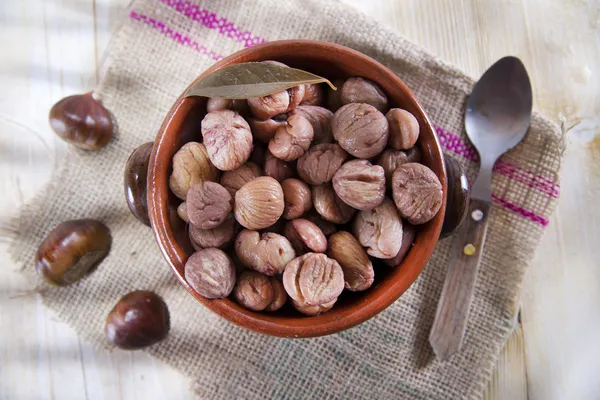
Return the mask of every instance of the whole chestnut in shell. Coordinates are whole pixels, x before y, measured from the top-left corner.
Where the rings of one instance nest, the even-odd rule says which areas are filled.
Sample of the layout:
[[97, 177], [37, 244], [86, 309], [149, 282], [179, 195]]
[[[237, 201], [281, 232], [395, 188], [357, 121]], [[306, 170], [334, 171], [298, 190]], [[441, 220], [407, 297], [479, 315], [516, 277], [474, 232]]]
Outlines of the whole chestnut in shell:
[[162, 298], [153, 292], [138, 290], [130, 293], [121, 298], [107, 316], [105, 327], [105, 335], [110, 343], [122, 349], [129, 350], [141, 349], [159, 342], [167, 336], [170, 329], [170, 317], [168, 308]]
[[57, 135], [67, 142], [79, 148], [86, 150], [98, 150], [102, 148], [109, 142], [112, 137], [114, 129], [110, 113], [98, 100], [94, 99], [92, 92], [86, 94], [69, 96], [56, 103], [51, 109], [49, 115], [50, 126]]
[[111, 245], [111, 237], [109, 228], [100, 221], [89, 219], [65, 221], [54, 228], [42, 242], [39, 247], [35, 257], [37, 273], [49, 284], [60, 286], [68, 285], [79, 280], [100, 263], [109, 252]]

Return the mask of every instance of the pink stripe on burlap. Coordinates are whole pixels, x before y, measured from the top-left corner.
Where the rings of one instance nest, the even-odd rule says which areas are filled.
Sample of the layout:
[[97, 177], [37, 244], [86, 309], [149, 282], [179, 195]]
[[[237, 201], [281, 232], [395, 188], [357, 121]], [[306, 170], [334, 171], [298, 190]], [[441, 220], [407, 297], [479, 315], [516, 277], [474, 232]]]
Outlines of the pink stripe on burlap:
[[174, 9], [188, 18], [200, 23], [205, 27], [211, 29], [218, 30], [220, 34], [232, 39], [239, 43], [243, 43], [245, 47], [250, 47], [257, 44], [266, 42], [266, 40], [254, 35], [240, 27], [236, 26], [224, 17], [219, 17], [215, 13], [205, 9], [202, 9], [197, 5], [185, 0], [158, 0], [163, 4]]
[[[506, 161], [499, 160], [494, 167], [494, 172], [506, 176], [510, 179], [522, 183], [531, 188], [539, 191], [554, 199], [559, 197], [560, 189], [559, 185], [551, 180], [541, 175], [537, 175], [532, 171], [526, 170]], [[479, 157], [477, 152], [471, 144], [465, 141], [459, 136], [440, 127], [436, 126], [435, 129], [441, 145], [446, 149], [472, 162], [479, 162]]]
[[550, 222], [545, 218], [536, 214], [533, 211], [527, 210], [517, 205], [499, 197], [496, 195], [492, 194], [492, 202], [502, 207], [511, 211], [519, 214], [525, 218], [530, 220], [535, 223], [539, 224], [545, 227]]
[[166, 26], [163, 22], [136, 12], [132, 10], [129, 15], [131, 19], [141, 22], [160, 32], [164, 35], [172, 39], [185, 46], [189, 47], [198, 52], [211, 58], [216, 61], [224, 57], [193, 40], [189, 37]]

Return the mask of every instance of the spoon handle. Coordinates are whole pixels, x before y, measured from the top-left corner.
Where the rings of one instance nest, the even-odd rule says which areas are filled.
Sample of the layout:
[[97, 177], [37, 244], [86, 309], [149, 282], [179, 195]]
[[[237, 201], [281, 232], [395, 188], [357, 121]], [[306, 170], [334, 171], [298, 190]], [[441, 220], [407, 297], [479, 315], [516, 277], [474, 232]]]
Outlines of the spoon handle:
[[438, 359], [443, 361], [461, 349], [473, 296], [478, 269], [481, 258], [486, 235], [491, 206], [489, 202], [476, 199], [471, 199], [467, 217], [455, 235], [449, 266], [429, 338], [430, 343]]

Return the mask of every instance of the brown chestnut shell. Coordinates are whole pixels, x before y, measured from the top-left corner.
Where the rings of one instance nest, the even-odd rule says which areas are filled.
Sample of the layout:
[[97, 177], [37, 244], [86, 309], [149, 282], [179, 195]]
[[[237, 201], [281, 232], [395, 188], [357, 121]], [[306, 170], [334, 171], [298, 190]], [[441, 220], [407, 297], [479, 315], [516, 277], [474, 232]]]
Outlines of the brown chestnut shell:
[[150, 346], [161, 341], [168, 335], [170, 328], [170, 317], [168, 307], [162, 298], [156, 294], [149, 291], [138, 290], [127, 294], [121, 298], [107, 316], [105, 327], [105, 334], [108, 341], [112, 344], [124, 350], [134, 350]]
[[82, 278], [94, 268], [108, 255], [111, 245], [111, 236], [109, 228], [100, 221], [88, 219], [72, 220], [64, 222], [55, 227], [41, 243], [35, 257], [37, 273], [49, 284], [60, 286], [65, 286], [75, 282]]
[[79, 148], [86, 150], [98, 150], [104, 147], [109, 142], [113, 135], [114, 128], [111, 116], [109, 112], [98, 100], [94, 99], [92, 92], [86, 94], [69, 96], [56, 103], [51, 109], [49, 115], [49, 119], [50, 125], [55, 133], [65, 141]]

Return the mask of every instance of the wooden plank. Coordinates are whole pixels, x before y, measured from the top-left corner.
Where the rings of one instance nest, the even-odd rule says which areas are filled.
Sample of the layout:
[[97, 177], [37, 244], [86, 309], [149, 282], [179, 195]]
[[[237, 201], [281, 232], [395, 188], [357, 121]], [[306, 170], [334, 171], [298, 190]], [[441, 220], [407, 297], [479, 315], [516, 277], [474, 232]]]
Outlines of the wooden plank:
[[[53, 103], [64, 96], [90, 90], [96, 83], [96, 67], [123, 8], [129, 2], [125, 0], [80, 1], [64, 0], [50, 2], [39, 0], [28, 0], [19, 2], [2, 2], [0, 9], [0, 36], [3, 46], [0, 81], [3, 92], [0, 104], [0, 190], [7, 195], [0, 196], [0, 221], [5, 221], [17, 206], [32, 198], [49, 179], [54, 165], [67, 151], [65, 144], [52, 133], [47, 123], [47, 113]], [[177, 399], [190, 398], [187, 379], [169, 367], [152, 359], [146, 353], [108, 352], [99, 350], [79, 339], [73, 329], [58, 321], [36, 295], [18, 296], [30, 286], [14, 268], [0, 268], [0, 344], [0, 398], [13, 399], [108, 399], [167, 398], [167, 392]], [[8, 266], [5, 242], [0, 249], [0, 259]]]
[[516, 330], [507, 342], [503, 349], [502, 354], [498, 361], [496, 369], [490, 381], [487, 389], [484, 395], [485, 400], [528, 400], [528, 390], [526, 376], [526, 364], [524, 344], [523, 331], [521, 324], [518, 324]]

